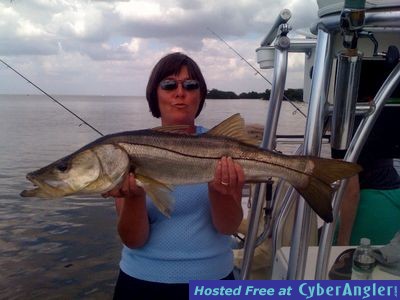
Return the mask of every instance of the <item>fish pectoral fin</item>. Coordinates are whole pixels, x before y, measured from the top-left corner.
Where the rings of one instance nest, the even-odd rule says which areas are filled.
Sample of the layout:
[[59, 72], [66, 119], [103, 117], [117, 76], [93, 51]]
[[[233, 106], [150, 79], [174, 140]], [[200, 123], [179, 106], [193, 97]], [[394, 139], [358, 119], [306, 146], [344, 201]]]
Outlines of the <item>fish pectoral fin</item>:
[[165, 216], [170, 217], [173, 210], [175, 199], [171, 196], [172, 186], [165, 184], [145, 175], [135, 174], [136, 179], [138, 183], [146, 192], [152, 199], [154, 204]]
[[258, 146], [261, 143], [256, 139], [250, 137], [245, 127], [244, 120], [239, 113], [237, 113], [226, 119], [211, 129], [203, 135], [221, 136], [233, 138], [247, 144]]

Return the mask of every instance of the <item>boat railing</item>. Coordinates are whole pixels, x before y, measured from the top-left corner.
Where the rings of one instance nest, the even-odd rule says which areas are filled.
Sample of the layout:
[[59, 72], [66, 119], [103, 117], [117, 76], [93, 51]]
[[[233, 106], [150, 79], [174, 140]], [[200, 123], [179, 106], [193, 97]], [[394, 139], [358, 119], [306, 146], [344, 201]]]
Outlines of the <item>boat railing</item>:
[[[264, 128], [263, 136], [261, 146], [266, 149], [272, 150], [275, 145], [275, 140], [282, 99], [283, 99], [287, 68], [288, 49], [290, 45], [287, 35], [289, 29], [286, 25], [291, 16], [290, 10], [283, 10], [279, 15], [274, 25], [261, 43], [262, 47], [268, 46], [276, 39], [273, 54], [273, 60], [278, 67], [274, 67], [273, 80], [273, 85], [271, 91], [266, 121]], [[252, 208], [250, 212], [248, 228], [244, 246], [244, 253], [240, 276], [241, 279], [248, 279], [250, 274], [252, 259], [256, 245], [259, 221], [264, 204], [263, 198], [266, 193], [266, 184], [262, 183], [256, 185], [252, 200]], [[268, 56], [267, 61], [271, 58]], [[278, 33], [277, 38], [275, 33]], [[268, 55], [272, 52], [267, 52]]]
[[[358, 128], [349, 146], [344, 159], [351, 162], [356, 162], [361, 151], [373, 126], [380, 114], [387, 100], [400, 82], [400, 63], [397, 63], [397, 65], [392, 71], [379, 90], [374, 99], [371, 105], [375, 109], [363, 119]], [[325, 223], [322, 229], [320, 247], [317, 259], [317, 266], [315, 278], [318, 279], [326, 279], [325, 277], [327, 273], [327, 263], [330, 253], [330, 246], [332, 245], [333, 235], [335, 223]], [[337, 216], [338, 215], [345, 186], [345, 182], [342, 180], [340, 187], [333, 200], [333, 214]]]
[[[274, 67], [270, 102], [268, 108], [262, 143], [262, 147], [272, 150], [276, 142], [276, 131], [287, 71], [288, 52], [304, 52], [306, 56], [313, 59], [312, 75], [309, 88], [309, 94], [305, 93], [308, 101], [308, 112], [301, 154], [319, 156], [327, 121], [331, 120], [331, 147], [346, 151], [345, 161], [356, 162], [367, 137], [387, 100], [400, 81], [400, 68], [397, 56], [397, 64], [382, 85], [371, 103], [363, 104], [357, 103], [357, 94], [359, 85], [360, 63], [364, 58], [364, 53], [358, 51], [357, 45], [360, 38], [369, 37], [369, 42], [374, 50], [370, 56], [376, 58], [388, 55], [385, 51], [377, 52], [375, 33], [398, 33], [400, 26], [400, 7], [382, 8], [377, 6], [367, 10], [363, 7], [355, 9], [351, 6], [347, 7], [347, 0], [342, 10], [320, 18], [319, 22], [311, 28], [317, 39], [291, 40], [286, 36], [291, 27], [287, 23], [290, 18], [290, 11], [283, 10], [271, 30], [264, 39], [261, 47], [256, 50], [261, 69]], [[291, 188], [284, 192], [278, 187], [266, 209], [272, 212], [275, 197], [283, 198], [283, 204], [278, 211], [274, 211], [261, 237], [272, 233], [274, 250], [281, 246], [279, 237], [284, 219], [291, 204], [296, 206], [296, 214], [291, 239], [287, 275], [286, 279], [304, 279], [308, 248], [310, 244], [313, 220], [316, 216], [306, 202]], [[257, 185], [256, 192], [253, 197], [244, 249], [244, 256], [240, 276], [242, 280], [250, 277], [251, 259], [257, 244], [258, 220], [265, 206], [262, 200], [265, 193], [265, 184]], [[319, 249], [314, 279], [327, 279], [327, 263], [333, 239], [333, 230], [335, 226], [346, 182], [342, 181], [334, 197], [333, 204], [334, 222], [323, 226], [319, 244]], [[352, 135], [355, 114], [363, 115], [363, 119], [355, 134]], [[271, 39], [275, 34], [276, 38], [273, 46]], [[362, 40], [363, 47], [366, 42]]]

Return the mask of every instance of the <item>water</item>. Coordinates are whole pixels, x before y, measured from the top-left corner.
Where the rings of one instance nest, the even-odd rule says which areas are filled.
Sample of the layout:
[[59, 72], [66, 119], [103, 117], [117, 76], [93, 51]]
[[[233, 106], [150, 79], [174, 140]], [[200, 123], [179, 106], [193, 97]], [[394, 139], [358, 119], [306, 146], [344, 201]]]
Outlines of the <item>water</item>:
[[[99, 197], [69, 197], [59, 200], [42, 200], [21, 198], [18, 193], [32, 185], [25, 179], [25, 174], [64, 156], [100, 136], [45, 96], [12, 96], [0, 95], [0, 278], [0, 299], [111, 299], [115, 281], [117, 276], [121, 245], [116, 229], [116, 215], [113, 200]], [[56, 98], [104, 134], [122, 131], [159, 126], [159, 120], [151, 117], [145, 99], [141, 97], [60, 96]], [[240, 112], [248, 123], [264, 124], [268, 102], [260, 100], [207, 100], [206, 105], [197, 122], [209, 128], [232, 114]], [[304, 134], [305, 118], [294, 110], [288, 103], [283, 102], [278, 134]], [[280, 145], [279, 149], [286, 153], [291, 153], [295, 146], [291, 145]], [[306, 104], [298, 104], [305, 113]]]
[[[0, 271], [0, 299], [111, 299], [118, 270], [121, 245], [116, 229], [116, 215], [113, 200], [99, 197], [69, 197], [59, 200], [42, 200], [21, 198], [18, 193], [32, 185], [24, 178], [27, 173], [66, 155], [100, 136], [45, 96], [18, 96], [0, 95]], [[159, 120], [151, 117], [145, 99], [141, 97], [58, 96], [56, 98], [104, 134], [122, 131], [159, 126]], [[247, 122], [264, 124], [267, 105], [267, 101], [255, 100], [207, 100], [205, 107], [197, 122], [207, 127], [211, 127], [232, 114], [241, 112]], [[279, 133], [286, 134], [302, 134], [305, 120], [300, 114], [293, 114], [293, 108], [284, 102]], [[300, 104], [305, 112], [304, 104]]]

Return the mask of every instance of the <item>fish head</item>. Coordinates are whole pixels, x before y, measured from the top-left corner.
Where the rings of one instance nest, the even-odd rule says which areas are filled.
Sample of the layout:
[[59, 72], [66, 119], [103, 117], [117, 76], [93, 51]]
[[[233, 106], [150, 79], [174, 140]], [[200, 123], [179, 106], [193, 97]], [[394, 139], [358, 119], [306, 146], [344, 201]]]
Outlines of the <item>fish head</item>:
[[81, 191], [86, 187], [97, 180], [101, 172], [101, 164], [95, 152], [89, 149], [69, 155], [42, 168], [27, 174], [26, 178], [32, 182], [36, 187], [30, 190], [24, 190], [20, 196], [27, 197], [57, 198], [76, 193]]

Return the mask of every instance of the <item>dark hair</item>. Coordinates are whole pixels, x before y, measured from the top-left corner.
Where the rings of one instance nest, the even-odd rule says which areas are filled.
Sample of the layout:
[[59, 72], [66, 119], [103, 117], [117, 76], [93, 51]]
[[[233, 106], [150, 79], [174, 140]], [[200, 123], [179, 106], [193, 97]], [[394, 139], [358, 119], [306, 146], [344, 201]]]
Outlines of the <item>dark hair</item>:
[[194, 60], [184, 54], [179, 52], [175, 52], [167, 55], [164, 57], [155, 65], [149, 78], [146, 90], [146, 96], [150, 110], [153, 116], [157, 118], [161, 118], [157, 94], [157, 88], [162, 80], [169, 76], [178, 74], [183, 66], [187, 67], [190, 78], [199, 81], [200, 95], [200, 102], [196, 117], [199, 115], [203, 107], [207, 93], [207, 87], [203, 76], [200, 69]]

